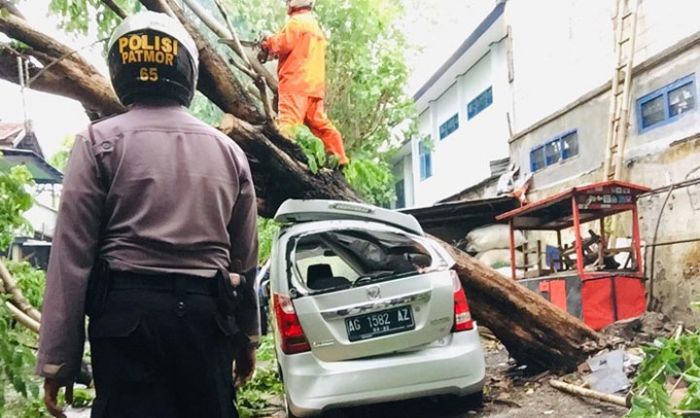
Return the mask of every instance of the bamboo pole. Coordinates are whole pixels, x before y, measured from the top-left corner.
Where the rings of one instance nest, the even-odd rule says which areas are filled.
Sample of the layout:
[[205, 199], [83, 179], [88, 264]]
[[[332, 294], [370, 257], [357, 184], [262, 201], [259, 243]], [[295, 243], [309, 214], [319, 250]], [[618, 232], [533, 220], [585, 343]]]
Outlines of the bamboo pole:
[[627, 400], [625, 397], [604, 393], [584, 388], [553, 379], [549, 383], [553, 387], [565, 392], [579, 396], [594, 399], [605, 402], [610, 403], [624, 407], [629, 407]]

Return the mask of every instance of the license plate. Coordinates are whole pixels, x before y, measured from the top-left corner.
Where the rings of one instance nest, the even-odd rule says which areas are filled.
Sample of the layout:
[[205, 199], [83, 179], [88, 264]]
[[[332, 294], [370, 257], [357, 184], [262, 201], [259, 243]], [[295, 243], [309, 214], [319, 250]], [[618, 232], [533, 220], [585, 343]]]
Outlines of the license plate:
[[345, 319], [345, 323], [348, 335], [350, 341], [358, 341], [396, 333], [408, 330], [414, 329], [415, 325], [411, 307], [405, 306], [372, 313], [368, 314], [360, 315]]

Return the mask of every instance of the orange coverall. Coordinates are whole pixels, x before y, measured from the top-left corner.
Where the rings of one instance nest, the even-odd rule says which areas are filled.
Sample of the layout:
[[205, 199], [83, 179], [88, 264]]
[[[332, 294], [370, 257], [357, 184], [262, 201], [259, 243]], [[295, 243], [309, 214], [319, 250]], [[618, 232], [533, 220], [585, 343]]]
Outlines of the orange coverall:
[[290, 128], [303, 123], [308, 126], [312, 133], [321, 139], [327, 152], [337, 156], [341, 165], [348, 164], [341, 135], [331, 122], [324, 110], [325, 82], [325, 53], [327, 42], [325, 36], [311, 11], [303, 9], [291, 13], [288, 21], [280, 33], [269, 37], [263, 41], [262, 46], [268, 53], [278, 56], [279, 100], [278, 110], [280, 126], [283, 132], [289, 132]]

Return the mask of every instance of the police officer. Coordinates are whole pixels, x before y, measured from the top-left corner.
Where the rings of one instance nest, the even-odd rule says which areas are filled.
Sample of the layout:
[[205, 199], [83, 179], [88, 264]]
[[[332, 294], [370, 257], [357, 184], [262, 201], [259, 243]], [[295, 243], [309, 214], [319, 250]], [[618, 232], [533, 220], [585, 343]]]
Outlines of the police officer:
[[47, 277], [39, 349], [37, 372], [45, 378], [45, 404], [54, 417], [64, 416], [56, 401], [60, 387], [65, 387], [67, 401], [72, 398], [72, 385], [80, 369], [85, 335], [85, 315], [90, 316], [89, 329], [96, 394], [92, 418], [169, 418], [174, 417], [229, 418], [237, 416], [234, 404], [234, 376], [239, 385], [250, 377], [254, 369], [259, 320], [253, 275], [257, 264], [256, 201], [248, 161], [240, 148], [222, 134], [186, 112], [194, 94], [198, 71], [198, 52], [193, 40], [178, 22], [163, 14], [147, 12], [126, 18], [109, 41], [108, 62], [113, 88], [129, 112], [91, 125], [87, 132], [77, 136], [66, 171], [56, 232]]

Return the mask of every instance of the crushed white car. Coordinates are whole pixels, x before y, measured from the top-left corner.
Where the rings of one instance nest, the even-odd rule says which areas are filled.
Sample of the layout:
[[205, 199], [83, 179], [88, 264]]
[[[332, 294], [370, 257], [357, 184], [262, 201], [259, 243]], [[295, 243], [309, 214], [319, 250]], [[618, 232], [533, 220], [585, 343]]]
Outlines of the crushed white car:
[[436, 243], [425, 236], [418, 222], [411, 216], [363, 204], [322, 200], [288, 200], [280, 208], [275, 217], [283, 226], [273, 245], [269, 283], [277, 357], [284, 386], [288, 415], [301, 417], [317, 415], [336, 408], [435, 395], [453, 395], [480, 399], [485, 377], [485, 361], [476, 325], [471, 317], [466, 297], [456, 273], [451, 268], [455, 261]]

